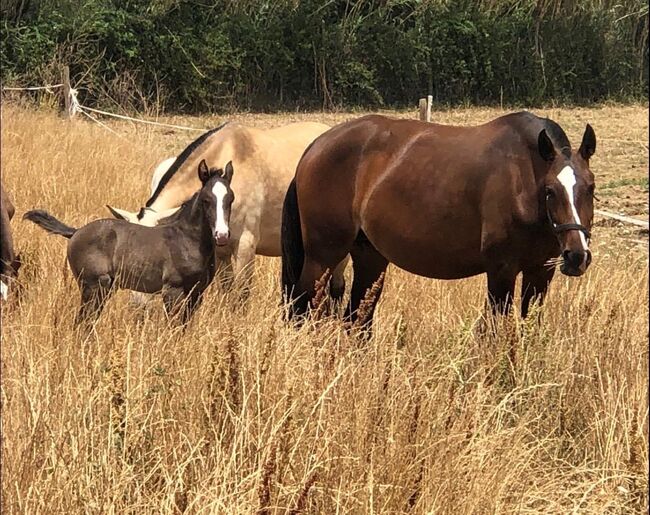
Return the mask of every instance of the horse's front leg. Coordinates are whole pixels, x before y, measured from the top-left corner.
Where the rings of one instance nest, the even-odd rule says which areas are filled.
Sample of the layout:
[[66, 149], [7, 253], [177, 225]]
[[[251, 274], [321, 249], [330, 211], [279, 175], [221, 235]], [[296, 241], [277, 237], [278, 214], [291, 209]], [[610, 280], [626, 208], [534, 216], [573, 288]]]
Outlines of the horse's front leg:
[[540, 267], [523, 270], [522, 289], [521, 314], [522, 318], [526, 318], [529, 312], [531, 302], [537, 301], [541, 307], [548, 290], [550, 283], [553, 278], [555, 271], [554, 267], [548, 268], [540, 265]]
[[235, 256], [234, 267], [234, 273], [240, 288], [240, 298], [242, 302], [246, 302], [250, 294], [254, 272], [254, 262], [257, 243], [257, 237], [250, 231], [246, 230], [242, 234], [239, 239]]
[[488, 287], [488, 302], [494, 315], [505, 315], [509, 313], [511, 309], [514, 296], [516, 277], [519, 271], [507, 264], [500, 264], [487, 271]]

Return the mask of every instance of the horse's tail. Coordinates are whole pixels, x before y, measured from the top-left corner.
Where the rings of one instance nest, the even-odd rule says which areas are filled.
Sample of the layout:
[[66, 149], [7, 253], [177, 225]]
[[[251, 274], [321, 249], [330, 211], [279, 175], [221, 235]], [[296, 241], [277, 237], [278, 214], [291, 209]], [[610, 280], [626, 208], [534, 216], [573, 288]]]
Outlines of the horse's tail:
[[49, 233], [63, 236], [68, 239], [72, 237], [77, 230], [77, 229], [69, 226], [61, 222], [53, 216], [43, 210], [30, 210], [23, 215], [23, 219], [29, 220], [42, 228]]
[[282, 263], [282, 283], [284, 297], [288, 302], [291, 298], [292, 291], [299, 279], [302, 269], [304, 258], [304, 250], [302, 238], [300, 218], [295, 177], [290, 184], [283, 203], [281, 233]]

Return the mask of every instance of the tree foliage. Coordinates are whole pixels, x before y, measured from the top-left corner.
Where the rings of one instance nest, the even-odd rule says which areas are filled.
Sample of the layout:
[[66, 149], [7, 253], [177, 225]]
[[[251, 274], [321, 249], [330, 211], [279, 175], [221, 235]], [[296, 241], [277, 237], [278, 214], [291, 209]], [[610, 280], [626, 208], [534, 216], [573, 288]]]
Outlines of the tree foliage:
[[0, 44], [4, 84], [41, 84], [58, 80], [61, 64], [69, 64], [73, 80], [83, 86], [79, 93], [86, 106], [114, 101], [138, 109], [155, 100], [174, 112], [200, 112], [249, 108], [256, 109], [402, 106], [414, 104], [418, 98], [430, 92], [437, 103], [536, 104], [545, 102], [582, 103], [648, 97], [648, 6], [640, 0], [567, 2], [560, 0], [328, 0], [140, 0], [21, 0], [2, 3], [3, 26]]

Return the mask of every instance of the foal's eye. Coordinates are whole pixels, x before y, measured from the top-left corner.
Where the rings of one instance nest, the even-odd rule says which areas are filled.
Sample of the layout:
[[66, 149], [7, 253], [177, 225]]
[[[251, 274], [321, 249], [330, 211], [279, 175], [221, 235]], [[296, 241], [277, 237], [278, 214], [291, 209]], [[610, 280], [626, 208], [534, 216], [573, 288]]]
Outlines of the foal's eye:
[[554, 197], [554, 192], [552, 188], [546, 188], [545, 193], [547, 199], [550, 199]]

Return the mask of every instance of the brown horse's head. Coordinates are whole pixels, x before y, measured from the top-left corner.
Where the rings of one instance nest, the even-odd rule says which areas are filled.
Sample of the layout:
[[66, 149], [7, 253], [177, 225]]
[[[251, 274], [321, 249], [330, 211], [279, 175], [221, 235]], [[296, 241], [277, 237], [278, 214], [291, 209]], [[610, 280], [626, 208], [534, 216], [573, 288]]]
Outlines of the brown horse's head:
[[587, 124], [580, 147], [577, 152], [567, 147], [557, 150], [545, 130], [541, 131], [538, 138], [538, 146], [541, 157], [550, 164], [543, 186], [544, 203], [547, 217], [558, 239], [561, 248], [563, 261], [560, 269], [565, 275], [580, 276], [585, 272], [591, 261], [591, 253], [588, 247], [593, 217], [594, 176], [589, 167], [589, 160], [596, 150], [596, 136], [591, 126]]
[[232, 204], [234, 200], [234, 194], [230, 186], [234, 171], [231, 161], [222, 169], [218, 168], [209, 168], [203, 159], [198, 166], [198, 175], [203, 186], [200, 194], [200, 198], [217, 245], [220, 246], [228, 245], [230, 238], [230, 217]]

